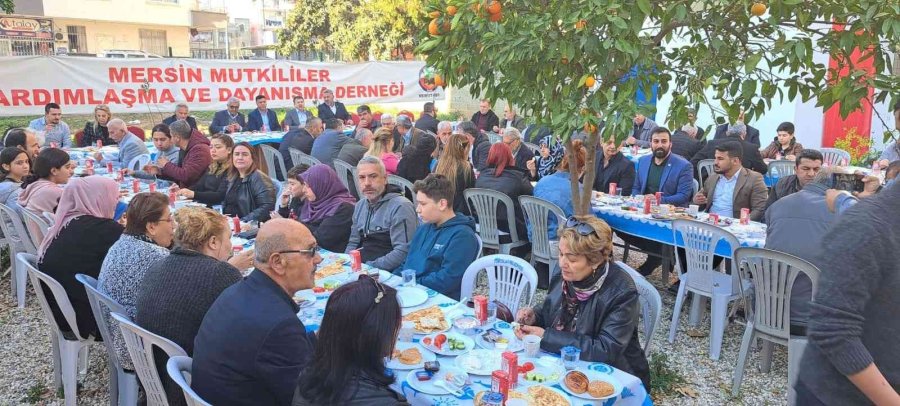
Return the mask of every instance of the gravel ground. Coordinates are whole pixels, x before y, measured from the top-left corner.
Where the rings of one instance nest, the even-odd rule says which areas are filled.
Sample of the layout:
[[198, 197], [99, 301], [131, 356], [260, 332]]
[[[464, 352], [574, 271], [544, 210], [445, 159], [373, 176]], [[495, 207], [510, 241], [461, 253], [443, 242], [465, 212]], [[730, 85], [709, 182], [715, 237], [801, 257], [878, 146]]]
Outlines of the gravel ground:
[[[654, 392], [653, 398], [657, 405], [759, 405], [786, 404], [787, 376], [787, 353], [785, 347], [775, 346], [771, 371], [766, 374], [759, 372], [759, 353], [752, 350], [747, 366], [740, 396], [734, 399], [730, 395], [731, 382], [744, 326], [733, 322], [726, 330], [720, 361], [713, 361], [708, 358], [708, 343], [709, 319], [703, 320], [695, 330], [705, 336], [696, 338], [688, 336], [687, 318], [688, 304], [685, 305], [681, 326], [674, 343], [670, 344], [666, 341], [675, 297], [661, 288], [663, 303], [661, 322], [655, 335], [652, 354], [667, 354], [669, 366], [685, 379], [686, 383], [678, 386], [681, 390], [671, 390], [665, 393]], [[52, 363], [48, 327], [29, 283], [27, 307], [20, 310], [12, 302], [8, 275], [0, 281], [0, 339], [4, 343], [0, 350], [0, 405], [38, 404], [43, 405], [62, 405], [61, 390], [58, 396], [52, 388]], [[78, 405], [108, 405], [108, 379], [105, 348], [99, 344], [91, 347], [89, 371], [80, 381], [83, 386], [79, 393]], [[639, 254], [631, 254], [628, 263], [635, 268], [645, 259]], [[658, 270], [649, 280], [659, 288], [663, 287]], [[546, 292], [539, 290], [537, 303], [541, 302]], [[621, 258], [621, 251], [617, 248], [616, 258]]]

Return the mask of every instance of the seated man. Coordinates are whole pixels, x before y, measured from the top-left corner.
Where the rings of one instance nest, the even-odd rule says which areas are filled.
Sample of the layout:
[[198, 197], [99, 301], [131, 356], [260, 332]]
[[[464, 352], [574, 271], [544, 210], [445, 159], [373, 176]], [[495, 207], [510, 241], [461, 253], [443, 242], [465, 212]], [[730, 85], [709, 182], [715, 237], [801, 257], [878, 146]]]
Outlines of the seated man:
[[726, 142], [738, 142], [742, 147], [742, 165], [746, 168], [757, 172], [761, 174], [766, 174], [769, 169], [763, 160], [759, 150], [759, 145], [747, 141], [746, 139], [748, 128], [743, 124], [736, 124], [728, 128], [725, 137], [717, 138], [709, 142], [689, 160], [695, 168], [701, 160], [708, 159], [714, 159], [716, 147]]
[[6, 148], [17, 148], [26, 152], [26, 154], [31, 162], [33, 162], [39, 153], [41, 146], [40, 142], [36, 136], [35, 131], [29, 128], [14, 128], [7, 132], [3, 140], [3, 146]]
[[423, 107], [423, 111], [420, 115], [419, 118], [415, 123], [415, 128], [435, 134], [437, 134], [439, 120], [436, 119], [437, 110], [433, 102], [426, 102]]
[[162, 123], [171, 126], [171, 124], [178, 120], [185, 120], [190, 126], [194, 130], [198, 130], [196, 119], [189, 114], [189, 106], [185, 103], [177, 103], [175, 113], [171, 116], [164, 119]]
[[676, 130], [672, 136], [672, 152], [686, 159], [691, 159], [705, 144], [707, 140], [698, 140], [697, 136], [700, 129], [690, 124], [685, 124], [680, 130]]
[[355, 131], [355, 135], [346, 142], [338, 154], [337, 159], [345, 162], [353, 166], [355, 166], [365, 154], [371, 144], [373, 137], [372, 131], [364, 128], [360, 128]]
[[[412, 269], [416, 271], [417, 283], [428, 287], [452, 299], [459, 300], [461, 282], [466, 269], [478, 257], [479, 243], [475, 231], [475, 224], [472, 218], [453, 211], [453, 191], [449, 181], [441, 175], [430, 174], [424, 179], [416, 182], [414, 187], [417, 194], [417, 211], [424, 224], [417, 229], [410, 246], [411, 250], [402, 269]], [[399, 274], [401, 269], [394, 271]]]
[[651, 138], [658, 126], [654, 121], [641, 114], [635, 114], [633, 121], [633, 133], [624, 141], [628, 145], [638, 145], [643, 148], [650, 147], [652, 148], [652, 140]]
[[216, 112], [212, 121], [209, 127], [210, 135], [214, 135], [220, 133], [224, 133], [229, 134], [243, 131], [246, 125], [244, 116], [240, 111], [240, 100], [235, 97], [230, 97], [227, 102], [227, 110]]
[[69, 148], [73, 147], [69, 126], [61, 120], [61, 107], [56, 103], [52, 103], [45, 104], [45, 115], [30, 122], [29, 127], [33, 130], [39, 132], [43, 132], [43, 147], [55, 146], [58, 148]]
[[206, 313], [195, 339], [191, 386], [204, 400], [215, 405], [290, 405], [298, 375], [309, 362], [314, 352], [315, 334], [308, 332], [297, 316], [299, 309], [292, 298], [295, 291], [313, 288], [315, 268], [322, 260], [314, 237], [303, 224], [289, 219], [274, 219], [262, 224], [256, 239], [256, 269], [246, 278], [223, 291]]
[[182, 188], [187, 188], [195, 184], [206, 172], [212, 161], [210, 149], [210, 140], [198, 132], [193, 131], [188, 123], [182, 119], [173, 123], [170, 128], [173, 141], [181, 151], [178, 162], [172, 162], [164, 157], [159, 157], [154, 167], [148, 168], [150, 172], [155, 174], [164, 179], [176, 182]]
[[526, 127], [525, 121], [523, 117], [518, 116], [515, 110], [511, 105], [507, 104], [507, 105], [504, 109], [504, 118], [500, 121], [498, 126], [494, 127], [494, 132], [500, 134], [501, 134], [503, 129], [515, 128], [520, 131], [524, 131]]
[[387, 184], [387, 173], [383, 163], [378, 157], [364, 156], [357, 165], [358, 186], [361, 198], [356, 204], [347, 251], [359, 249], [364, 263], [376, 268], [392, 271], [403, 265], [409, 251], [409, 244], [418, 223], [415, 210], [412, 203], [402, 195], [402, 190], [397, 186]]
[[343, 132], [343, 122], [339, 119], [333, 118], [325, 121], [326, 126], [324, 132], [316, 138], [311, 149], [311, 155], [322, 163], [327, 165], [333, 167], [333, 161], [337, 156], [343, 146], [349, 139]]
[[276, 130], [280, 128], [275, 111], [267, 109], [267, 98], [263, 95], [258, 95], [254, 98], [258, 109], [251, 111], [248, 115], [247, 129], [250, 131], [259, 131], [266, 132], [273, 131], [273, 125]]
[[328, 120], [336, 118], [341, 120], [343, 125], [344, 122], [350, 122], [351, 116], [346, 109], [344, 104], [335, 100], [335, 96], [333, 90], [327, 88], [322, 91], [323, 103], [317, 106], [317, 116], [327, 124]]
[[303, 128], [307, 126], [307, 122], [313, 118], [312, 113], [305, 108], [305, 99], [301, 96], [294, 96], [292, 100], [295, 107], [286, 111], [284, 120], [283, 120], [282, 124], [284, 131], [290, 131], [296, 128]]
[[804, 188], [816, 175], [821, 169], [823, 161], [823, 156], [818, 150], [808, 149], [804, 149], [796, 156], [795, 170], [795, 174], [781, 177], [770, 191], [766, 206], [766, 210], [781, 198], [797, 192]]
[[716, 146], [714, 169], [716, 176], [710, 176], [694, 197], [693, 203], [706, 206], [702, 210], [724, 217], [740, 218], [741, 209], [750, 209], [750, 220], [755, 221], [762, 220], [768, 193], [762, 175], [742, 167], [742, 145], [737, 142], [725, 142]]
[[396, 123], [395, 130], [396, 128], [394, 151], [398, 150], [397, 144], [401, 145], [399, 151], [401, 151], [410, 145], [416, 145], [420, 137], [422, 137], [425, 133], [424, 131], [414, 127], [412, 121], [404, 115], [399, 115], [395, 121]]
[[306, 121], [306, 127], [292, 127], [283, 137], [279, 146], [279, 150], [285, 163], [286, 168], [293, 167], [294, 163], [290, 155], [290, 148], [296, 149], [308, 155], [312, 153], [311, 152], [315, 138], [319, 136], [323, 131], [323, 127], [322, 120], [316, 117], [314, 117]]
[[381, 123], [373, 117], [370, 107], [367, 105], [360, 105], [357, 109], [357, 114], [359, 117], [359, 121], [356, 127], [355, 131], [363, 129], [367, 129], [373, 132], [382, 125]]
[[515, 161], [515, 166], [527, 174], [528, 170], [527, 163], [532, 160], [535, 156], [534, 152], [524, 145], [520, 131], [515, 128], [501, 128], [502, 142], [508, 145], [512, 151]]
[[[126, 127], [126, 123], [122, 119], [114, 118], [107, 123], [110, 137], [116, 141], [119, 149], [118, 156], [114, 161], [114, 165], [120, 168], [127, 168], [133, 159], [143, 154], [149, 154], [149, 151], [143, 141], [135, 135], [129, 132]], [[95, 160], [99, 163], [103, 163], [104, 157], [101, 152], [97, 152], [94, 156]]]

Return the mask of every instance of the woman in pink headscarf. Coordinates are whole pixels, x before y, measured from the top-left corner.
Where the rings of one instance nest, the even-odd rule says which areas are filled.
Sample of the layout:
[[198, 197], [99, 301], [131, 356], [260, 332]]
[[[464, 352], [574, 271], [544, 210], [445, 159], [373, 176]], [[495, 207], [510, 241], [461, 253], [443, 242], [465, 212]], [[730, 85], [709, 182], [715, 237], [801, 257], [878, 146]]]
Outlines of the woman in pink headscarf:
[[[99, 176], [90, 177], [70, 179], [60, 199], [53, 226], [49, 230], [39, 249], [39, 270], [56, 279], [65, 289], [76, 313], [79, 333], [83, 336], [93, 335], [99, 338], [99, 334], [84, 287], [74, 279], [76, 274], [84, 274], [97, 278], [107, 251], [120, 237], [124, 228], [113, 219], [119, 195], [119, 186], [114, 180]], [[55, 305], [52, 305], [56, 321], [63, 331], [69, 331], [73, 328], [67, 324]], [[47, 297], [52, 297], [46, 288]]]

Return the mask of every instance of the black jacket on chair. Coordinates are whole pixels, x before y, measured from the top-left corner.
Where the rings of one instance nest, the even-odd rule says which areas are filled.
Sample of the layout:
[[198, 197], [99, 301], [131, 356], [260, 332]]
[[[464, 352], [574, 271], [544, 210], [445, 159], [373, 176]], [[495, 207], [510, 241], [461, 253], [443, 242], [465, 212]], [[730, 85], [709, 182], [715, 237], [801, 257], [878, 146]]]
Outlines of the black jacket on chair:
[[699, 140], [691, 137], [681, 130], [676, 130], [672, 135], [671, 146], [671, 152], [681, 156], [687, 160], [689, 160], [706, 145], [706, 140], [699, 141]]
[[609, 273], [600, 289], [583, 302], [578, 302], [574, 332], [556, 330], [553, 324], [563, 309], [562, 279], [556, 275], [541, 309], [535, 309], [536, 325], [546, 330], [539, 346], [543, 350], [557, 355], [564, 346], [573, 346], [581, 349], [581, 360], [605, 363], [640, 378], [649, 392], [650, 388], [649, 365], [639, 341], [638, 332], [640, 307], [638, 293], [631, 277], [614, 263], [609, 263]]
[[628, 159], [623, 154], [618, 153], [610, 159], [609, 165], [604, 168], [603, 163], [604, 158], [602, 150], [596, 152], [595, 159], [595, 178], [593, 184], [593, 190], [608, 193], [610, 183], [616, 183], [618, 188], [622, 188], [622, 195], [626, 196], [630, 196], [632, 191], [636, 175], [636, 169], [635, 164]]
[[220, 184], [220, 191], [224, 191], [223, 214], [240, 217], [241, 221], [248, 222], [254, 221], [263, 222], [270, 218], [270, 212], [275, 209], [275, 186], [267, 176], [258, 170], [242, 179], [238, 178]]

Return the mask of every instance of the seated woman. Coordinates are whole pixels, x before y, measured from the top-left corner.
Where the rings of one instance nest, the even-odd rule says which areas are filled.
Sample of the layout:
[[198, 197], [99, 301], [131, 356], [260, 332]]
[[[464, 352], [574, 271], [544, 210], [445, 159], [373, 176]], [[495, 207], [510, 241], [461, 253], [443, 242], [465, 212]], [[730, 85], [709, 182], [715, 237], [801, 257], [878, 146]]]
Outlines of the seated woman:
[[[180, 149], [174, 144], [170, 130], [168, 125], [164, 124], [158, 124], [151, 129], [152, 142], [156, 150], [156, 158], [164, 157], [174, 164], [178, 164], [180, 156]], [[135, 171], [127, 168], [126, 172], [136, 178], [143, 179], [149, 179], [156, 180], [158, 176], [154, 173], [149, 173], [143, 170]]]
[[231, 156], [234, 146], [234, 141], [229, 135], [223, 134], [215, 134], [210, 139], [210, 152], [212, 161], [206, 173], [193, 185], [189, 188], [179, 189], [177, 185], [172, 185], [177, 194], [204, 204], [210, 206], [222, 204], [224, 198], [224, 194], [220, 189], [221, 185], [227, 184], [227, 177], [231, 169]]
[[109, 107], [101, 104], [94, 108], [94, 112], [95, 120], [87, 122], [83, 130], [83, 134], [78, 146], [81, 147], [95, 146], [99, 139], [103, 145], [117, 145], [116, 141], [109, 136], [109, 131], [106, 125], [112, 117]]
[[404, 149], [402, 158], [399, 163], [397, 169], [397, 174], [413, 183], [424, 178], [431, 172], [430, 168], [432, 160], [432, 155], [436, 148], [436, 138], [428, 134], [424, 134], [423, 136], [419, 137], [415, 145], [408, 146]]
[[29, 210], [36, 214], [41, 215], [45, 212], [54, 213], [58, 205], [63, 192], [63, 187], [74, 174], [74, 166], [71, 161], [69, 154], [58, 148], [47, 148], [40, 152], [35, 160], [33, 173], [26, 177], [22, 185], [24, 189], [18, 197], [18, 204], [21, 208]]
[[[169, 255], [159, 260], [146, 271], [136, 293], [135, 308], [135, 322], [153, 333], [169, 338], [193, 357], [194, 340], [203, 318], [212, 304], [226, 288], [241, 280], [241, 271], [252, 267], [253, 250], [245, 250], [229, 259], [232, 253], [231, 231], [226, 217], [209, 208], [197, 207], [186, 207], [178, 210], [174, 217], [178, 225], [174, 236], [177, 246]], [[184, 405], [184, 396], [179, 387], [171, 381], [166, 373], [160, 372], [170, 405]], [[166, 359], [162, 353], [156, 353], [157, 367], [164, 372]]]
[[540, 179], [546, 176], [552, 175], [556, 170], [564, 158], [565, 150], [564, 145], [551, 134], [541, 139], [540, 144], [540, 152], [539, 156], [535, 157], [534, 163], [529, 163], [528, 168], [531, 174], [532, 179]]
[[[98, 280], [98, 289], [109, 296], [124, 307], [127, 315], [133, 319], [136, 313], [136, 298], [141, 288], [141, 282], [148, 269], [158, 261], [166, 257], [169, 253], [168, 247], [172, 246], [175, 228], [169, 207], [168, 197], [161, 193], [138, 193], [129, 203], [126, 213], [126, 227], [120, 238], [110, 248], [102, 264]], [[119, 329], [114, 329], [113, 338], [120, 363], [124, 369], [135, 370]]]
[[633, 184], [635, 180], [636, 172], [635, 164], [632, 162], [621, 153], [614, 139], [610, 138], [609, 140], [601, 144], [602, 150], [602, 154], [595, 164], [597, 169], [595, 179], [593, 183], [593, 190], [605, 193], [609, 193], [609, 187], [611, 183], [616, 183], [616, 187], [622, 190], [621, 195], [630, 196], [632, 192]]
[[304, 204], [301, 209], [299, 220], [310, 230], [320, 247], [333, 252], [344, 252], [349, 239], [356, 200], [343, 185], [332, 168], [324, 164], [318, 164], [311, 167], [300, 175], [305, 186], [304, 191]]
[[365, 156], [373, 156], [381, 159], [389, 175], [390, 174], [397, 174], [397, 170], [399, 161], [399, 157], [393, 152], [394, 144], [394, 140], [392, 132], [385, 127], [381, 127], [376, 130], [368, 150]]
[[[78, 328], [81, 335], [99, 337], [99, 332], [83, 285], [75, 280], [75, 275], [84, 274], [97, 278], [106, 255], [110, 248], [120, 237], [123, 231], [123, 226], [113, 220], [119, 196], [119, 185], [115, 180], [101, 176], [91, 176], [70, 179], [64, 191], [57, 209], [54, 224], [49, 230], [38, 251], [39, 257], [38, 267], [40, 271], [56, 279], [65, 289], [76, 314]], [[65, 331], [71, 330], [56, 307], [52, 306], [57, 324]], [[51, 296], [49, 289], [45, 289], [45, 295]]]
[[[526, 223], [518, 197], [524, 195], [529, 196], [533, 194], [533, 187], [524, 171], [515, 166], [515, 161], [510, 148], [506, 143], [498, 142], [491, 146], [487, 160], [487, 168], [481, 172], [474, 186], [478, 188], [484, 188], [499, 191], [510, 197], [513, 203], [517, 233], [518, 237], [523, 240], [526, 238]], [[497, 211], [497, 219], [499, 230], [509, 233], [509, 229], [507, 217], [507, 209], [501, 205]]]
[[4, 148], [0, 154], [0, 204], [4, 204], [12, 208], [16, 208], [18, 204], [18, 197], [22, 190], [22, 186], [23, 182], [30, 174], [31, 163], [26, 152], [17, 148]]
[[449, 139], [448, 143], [435, 168], [434, 174], [442, 175], [449, 180], [453, 191], [452, 209], [458, 213], [469, 214], [469, 209], [464, 197], [463, 190], [474, 187], [475, 181], [475, 177], [473, 169], [467, 158], [469, 145], [468, 140], [465, 135], [457, 134], [453, 134]]
[[593, 216], [570, 217], [561, 231], [559, 245], [560, 252], [559, 261], [561, 277], [555, 278], [541, 309], [523, 308], [518, 310], [516, 320], [523, 325], [515, 333], [520, 339], [525, 335], [532, 334], [543, 338], [540, 344], [541, 350], [558, 354], [563, 346], [573, 346], [581, 349], [581, 360], [606, 363], [640, 378], [649, 392], [650, 388], [649, 366], [638, 338], [639, 297], [631, 276], [612, 261], [613, 245], [611, 228], [604, 222]]
[[783, 122], [777, 128], [777, 135], [771, 144], [761, 151], [762, 158], [768, 160], [787, 160], [794, 161], [799, 154], [803, 149], [802, 144], [798, 143], [794, 135], [795, 128], [792, 122]]
[[[562, 160], [558, 170], [554, 173], [541, 178], [534, 187], [534, 196], [547, 200], [552, 202], [561, 208], [566, 216], [570, 216], [574, 214], [574, 206], [572, 200], [570, 178], [570, 173], [572, 173], [580, 179], [584, 172], [586, 157], [586, 152], [581, 140], [575, 140], [572, 144], [577, 163], [577, 167], [574, 171], [570, 170], [569, 161], [568, 157]], [[556, 216], [550, 216], [548, 224], [548, 235], [551, 240], [556, 239], [557, 229], [558, 228]], [[529, 223], [529, 239], [531, 236], [531, 229]]]
[[270, 218], [270, 212], [275, 208], [275, 186], [272, 180], [264, 173], [258, 169], [260, 160], [258, 150], [245, 141], [234, 146], [232, 154], [232, 167], [228, 176], [228, 181], [221, 184], [219, 189], [224, 195], [223, 214], [239, 217], [243, 222], [264, 222]]
[[310, 365], [301, 373], [291, 406], [332, 405], [391, 405], [395, 406], [408, 405], [406, 398], [389, 387], [397, 377], [386, 368], [383, 359], [392, 355], [402, 319], [401, 311], [396, 294], [396, 290], [364, 275], [359, 280], [343, 285], [334, 291], [328, 301], [318, 335], [316, 350]]

